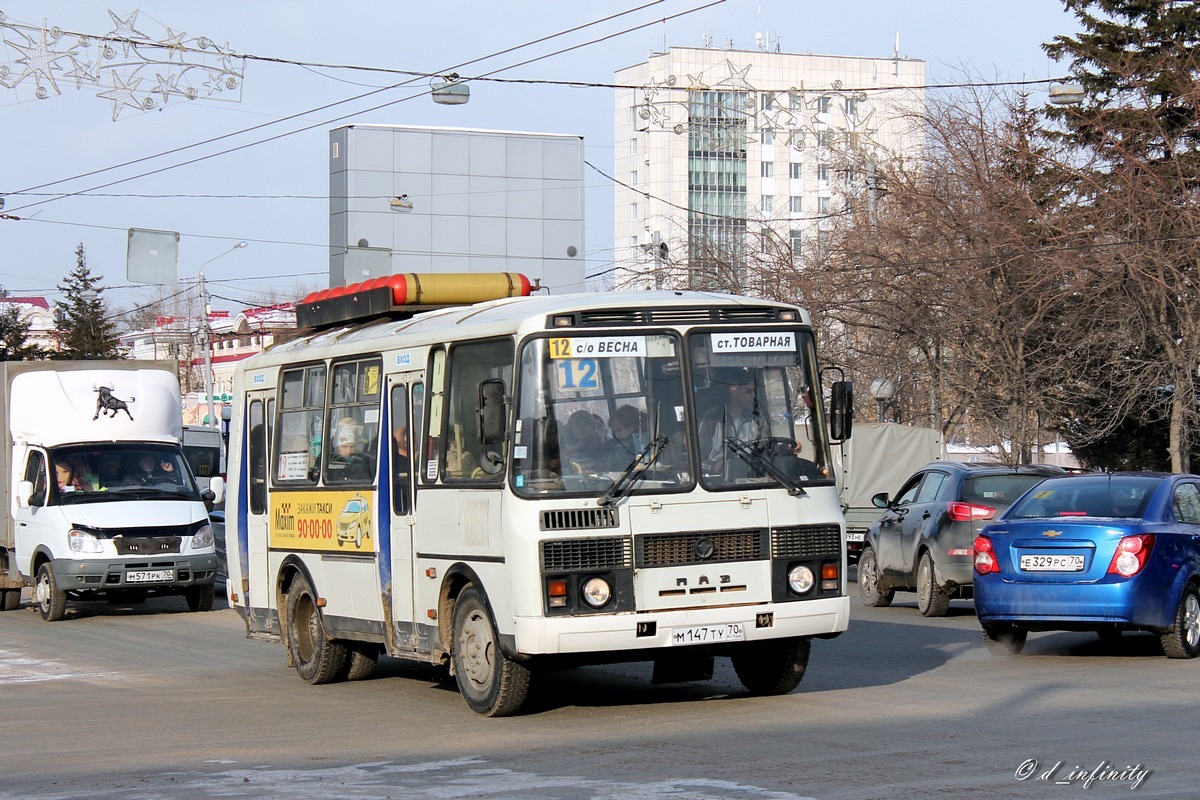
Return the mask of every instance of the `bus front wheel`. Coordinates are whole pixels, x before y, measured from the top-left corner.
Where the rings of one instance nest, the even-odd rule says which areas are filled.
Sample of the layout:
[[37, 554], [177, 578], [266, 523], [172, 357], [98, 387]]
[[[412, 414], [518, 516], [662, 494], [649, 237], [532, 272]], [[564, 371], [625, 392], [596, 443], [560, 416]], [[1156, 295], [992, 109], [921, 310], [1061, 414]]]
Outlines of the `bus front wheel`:
[[314, 591], [302, 575], [296, 575], [287, 596], [288, 649], [294, 666], [301, 679], [310, 684], [323, 684], [338, 680], [343, 676], [347, 655], [344, 644], [329, 637], [325, 629]]
[[732, 664], [740, 681], [748, 692], [755, 695], [777, 695], [789, 693], [799, 685], [806, 671], [810, 652], [810, 640], [806, 638], [770, 640], [746, 645], [744, 651], [731, 657]]
[[470, 708], [481, 715], [492, 717], [513, 715], [520, 710], [528, 694], [530, 674], [526, 667], [508, 658], [500, 651], [498, 634], [490, 613], [479, 592], [469, 584], [459, 595], [454, 606], [454, 625], [452, 655], [455, 678], [461, 693]]

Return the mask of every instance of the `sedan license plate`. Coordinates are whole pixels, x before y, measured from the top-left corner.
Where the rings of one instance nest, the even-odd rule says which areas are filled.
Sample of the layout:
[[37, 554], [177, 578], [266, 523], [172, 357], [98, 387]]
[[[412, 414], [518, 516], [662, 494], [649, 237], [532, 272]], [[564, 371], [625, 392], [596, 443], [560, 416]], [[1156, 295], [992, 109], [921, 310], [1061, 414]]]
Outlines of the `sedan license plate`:
[[163, 570], [133, 571], [126, 572], [125, 577], [126, 583], [153, 583], [170, 582], [175, 580], [175, 569], [165, 569]]
[[1026, 571], [1071, 572], [1084, 570], [1084, 555], [1021, 555], [1019, 563], [1021, 570]]
[[671, 632], [671, 645], [681, 645], [719, 643], [745, 640], [745, 624], [738, 622], [721, 625], [697, 626], [681, 628], [673, 628]]

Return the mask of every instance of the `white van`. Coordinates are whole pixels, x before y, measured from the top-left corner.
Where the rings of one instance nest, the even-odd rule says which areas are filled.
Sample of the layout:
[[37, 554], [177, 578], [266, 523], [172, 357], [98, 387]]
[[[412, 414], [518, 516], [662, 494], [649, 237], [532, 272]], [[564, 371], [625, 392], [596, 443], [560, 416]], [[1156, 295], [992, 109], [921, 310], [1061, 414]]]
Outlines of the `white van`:
[[2, 453], [7, 478], [0, 484], [0, 498], [7, 513], [0, 528], [0, 610], [17, 609], [23, 586], [33, 584], [36, 607], [47, 622], [63, 619], [69, 599], [101, 599], [135, 603], [153, 594], [182, 594], [194, 612], [212, 608], [217, 561], [207, 508], [223, 498], [224, 481], [214, 476], [203, 489], [197, 484], [181, 450], [182, 417], [178, 381], [170, 365], [153, 362], [116, 361], [0, 362], [0, 419], [12, 442]]

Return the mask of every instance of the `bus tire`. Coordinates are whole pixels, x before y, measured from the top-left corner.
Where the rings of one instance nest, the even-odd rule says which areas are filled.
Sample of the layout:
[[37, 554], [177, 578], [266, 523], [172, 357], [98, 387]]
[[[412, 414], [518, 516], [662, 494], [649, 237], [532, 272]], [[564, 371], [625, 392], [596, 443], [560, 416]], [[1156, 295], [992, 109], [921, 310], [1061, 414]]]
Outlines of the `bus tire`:
[[288, 648], [294, 667], [302, 680], [313, 685], [329, 683], [341, 679], [344, 675], [347, 652], [344, 644], [329, 637], [325, 629], [316, 597], [307, 580], [301, 575], [297, 575], [293, 581], [287, 596]]
[[787, 694], [796, 688], [804, 677], [809, 659], [811, 643], [809, 638], [792, 638], [745, 644], [741, 652], [731, 657], [734, 670], [745, 689], [752, 695], [776, 695]]
[[372, 674], [379, 656], [379, 646], [370, 643], [357, 641], [344, 641], [344, 645], [347, 652], [344, 671], [344, 680], [354, 681], [366, 679]]
[[193, 612], [206, 612], [211, 610], [213, 606], [215, 593], [214, 584], [209, 584], [205, 585], [193, 586], [185, 588], [185, 598], [187, 602], [189, 610]]
[[526, 667], [508, 658], [501, 652], [495, 624], [480, 594], [472, 585], [468, 584], [459, 594], [454, 606], [452, 658], [455, 678], [461, 693], [470, 708], [479, 714], [490, 717], [510, 716], [518, 712], [524, 703], [528, 693], [530, 674]]

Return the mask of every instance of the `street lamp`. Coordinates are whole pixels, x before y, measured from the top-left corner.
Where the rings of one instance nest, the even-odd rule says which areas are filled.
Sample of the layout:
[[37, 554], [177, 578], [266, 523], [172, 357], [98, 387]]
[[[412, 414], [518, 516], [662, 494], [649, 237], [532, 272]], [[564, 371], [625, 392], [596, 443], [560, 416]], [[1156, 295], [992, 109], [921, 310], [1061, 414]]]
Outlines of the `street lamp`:
[[212, 375], [211, 348], [211, 327], [209, 321], [209, 298], [206, 288], [204, 272], [204, 267], [221, 257], [239, 249], [243, 249], [248, 246], [246, 241], [239, 241], [228, 249], [202, 263], [198, 271], [198, 282], [201, 302], [202, 320], [202, 329], [204, 352], [204, 370], [205, 388], [208, 405], [208, 420], [210, 425], [214, 427], [220, 427], [216, 414]]
[[884, 378], [880, 378], [873, 381], [870, 386], [870, 390], [872, 395], [877, 402], [877, 417], [878, 421], [883, 422], [887, 402], [893, 397], [895, 388], [892, 382]]

